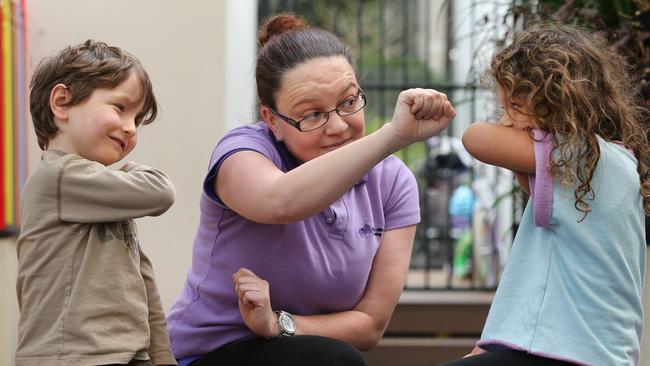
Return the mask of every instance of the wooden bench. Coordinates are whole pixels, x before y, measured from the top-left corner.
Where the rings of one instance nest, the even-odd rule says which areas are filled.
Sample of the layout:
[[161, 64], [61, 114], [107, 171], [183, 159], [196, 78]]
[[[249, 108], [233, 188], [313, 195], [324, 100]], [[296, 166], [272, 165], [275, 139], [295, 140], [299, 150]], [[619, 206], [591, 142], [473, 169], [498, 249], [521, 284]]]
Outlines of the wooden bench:
[[402, 295], [383, 338], [374, 349], [364, 354], [368, 366], [433, 366], [459, 358], [471, 351], [480, 336], [494, 293], [485, 291], [405, 291]]

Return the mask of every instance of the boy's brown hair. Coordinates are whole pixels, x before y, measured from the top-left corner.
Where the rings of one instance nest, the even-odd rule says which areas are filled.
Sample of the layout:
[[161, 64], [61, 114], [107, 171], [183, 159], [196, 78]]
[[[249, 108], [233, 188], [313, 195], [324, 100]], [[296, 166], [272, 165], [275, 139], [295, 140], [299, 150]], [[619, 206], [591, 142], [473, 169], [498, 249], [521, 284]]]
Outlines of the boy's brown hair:
[[133, 56], [117, 47], [109, 46], [103, 42], [88, 40], [81, 44], [67, 47], [53, 57], [44, 59], [40, 62], [35, 71], [30, 84], [30, 110], [39, 145], [42, 150], [47, 149], [50, 140], [58, 131], [50, 105], [50, 94], [54, 86], [61, 84], [66, 85], [71, 97], [66, 106], [73, 106], [84, 102], [96, 89], [105, 88], [114, 88], [127, 79], [133, 72], [139, 79], [142, 92], [143, 107], [136, 117], [136, 125], [152, 123], [157, 115], [157, 104], [153, 91], [152, 84], [146, 71], [139, 61]]

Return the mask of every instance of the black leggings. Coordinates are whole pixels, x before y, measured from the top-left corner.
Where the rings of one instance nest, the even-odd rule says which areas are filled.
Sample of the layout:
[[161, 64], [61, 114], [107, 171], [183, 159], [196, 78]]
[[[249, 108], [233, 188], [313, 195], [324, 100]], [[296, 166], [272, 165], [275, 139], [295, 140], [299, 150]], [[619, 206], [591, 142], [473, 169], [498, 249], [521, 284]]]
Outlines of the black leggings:
[[575, 366], [575, 364], [532, 355], [526, 352], [511, 350], [504, 350], [502, 351], [497, 351], [487, 352], [477, 355], [468, 357], [442, 365], [443, 366], [485, 366], [489, 365], [502, 366]]
[[365, 362], [361, 353], [354, 347], [344, 342], [319, 336], [295, 336], [291, 337], [281, 337], [268, 340], [256, 338], [220, 348], [208, 355], [191, 363], [190, 366], [264, 365], [269, 366], [279, 365], [286, 366], [302, 365], [319, 366], [364, 366]]

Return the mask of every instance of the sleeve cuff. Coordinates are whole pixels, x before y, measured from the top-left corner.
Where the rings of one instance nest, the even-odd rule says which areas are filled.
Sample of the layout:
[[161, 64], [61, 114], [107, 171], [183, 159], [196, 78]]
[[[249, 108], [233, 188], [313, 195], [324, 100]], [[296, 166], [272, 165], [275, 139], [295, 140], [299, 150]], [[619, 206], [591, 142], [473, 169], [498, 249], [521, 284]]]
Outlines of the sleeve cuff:
[[150, 355], [151, 361], [154, 365], [177, 365], [177, 361], [176, 360], [171, 353], [164, 352], [166, 353], [161, 353], [154, 355]]

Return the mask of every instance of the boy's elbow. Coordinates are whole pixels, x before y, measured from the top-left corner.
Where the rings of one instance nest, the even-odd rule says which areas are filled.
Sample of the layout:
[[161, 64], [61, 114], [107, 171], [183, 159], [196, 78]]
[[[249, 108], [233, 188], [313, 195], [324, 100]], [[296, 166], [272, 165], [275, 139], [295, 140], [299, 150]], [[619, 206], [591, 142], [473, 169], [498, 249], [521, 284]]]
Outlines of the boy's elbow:
[[175, 190], [172, 184], [163, 189], [159, 190], [156, 194], [155, 200], [156, 210], [151, 216], [158, 216], [162, 214], [168, 210], [172, 206], [175, 201]]
[[163, 193], [161, 198], [162, 204], [162, 205], [168, 209], [168, 208], [172, 206], [175, 201], [176, 196], [174, 187], [170, 185], [167, 190]]

